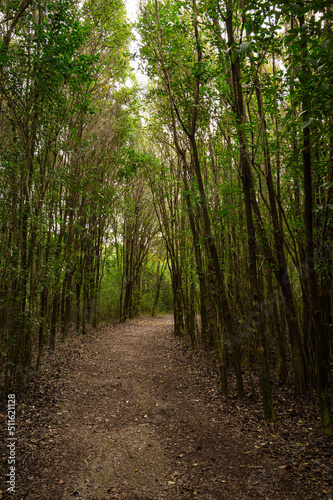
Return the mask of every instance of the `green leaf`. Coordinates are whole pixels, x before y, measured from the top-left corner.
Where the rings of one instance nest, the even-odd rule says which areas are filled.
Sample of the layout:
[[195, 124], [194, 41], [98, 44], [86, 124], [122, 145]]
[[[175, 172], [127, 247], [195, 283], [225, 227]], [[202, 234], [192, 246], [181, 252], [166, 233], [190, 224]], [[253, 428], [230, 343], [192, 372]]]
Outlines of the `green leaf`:
[[292, 4], [291, 7], [294, 12], [299, 12], [301, 10], [301, 6], [298, 4]]
[[290, 33], [285, 37], [284, 41], [286, 45], [290, 44], [297, 36], [297, 33]]
[[304, 129], [308, 127], [313, 123], [315, 119], [314, 118], [310, 118], [302, 124], [302, 129]]
[[317, 62], [316, 59], [312, 58], [313, 57], [309, 57], [306, 59], [309, 64], [314, 68], [318, 67], [317, 66]]
[[240, 44], [240, 51], [241, 53], [245, 53], [249, 48], [251, 42], [248, 42]]

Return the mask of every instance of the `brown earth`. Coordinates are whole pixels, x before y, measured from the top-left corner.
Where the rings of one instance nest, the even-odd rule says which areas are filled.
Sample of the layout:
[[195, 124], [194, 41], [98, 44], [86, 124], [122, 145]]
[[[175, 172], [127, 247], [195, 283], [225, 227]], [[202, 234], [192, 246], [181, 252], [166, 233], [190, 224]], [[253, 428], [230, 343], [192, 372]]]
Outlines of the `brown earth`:
[[[332, 439], [322, 436], [317, 418], [305, 416], [305, 420], [300, 420], [299, 405], [295, 408], [288, 392], [280, 393], [280, 404], [292, 406], [287, 416], [274, 426], [267, 426], [263, 423], [260, 402], [251, 402], [250, 395], [241, 403], [234, 398], [222, 396], [219, 392], [218, 375], [212, 354], [192, 351], [172, 335], [172, 317], [140, 318], [121, 325], [107, 325], [60, 346], [55, 353], [46, 355], [40, 372], [34, 375], [31, 385], [17, 396], [17, 429], [16, 494], [6, 492], [6, 484], [2, 481], [0, 498], [32, 500], [69, 500], [73, 499], [100, 500], [196, 499], [209, 500], [232, 499], [303, 499], [332, 498]], [[2, 470], [7, 474], [6, 449], [2, 451]], [[0, 412], [4, 417], [7, 409], [3, 405]], [[6, 440], [5, 428], [2, 432], [2, 443]]]

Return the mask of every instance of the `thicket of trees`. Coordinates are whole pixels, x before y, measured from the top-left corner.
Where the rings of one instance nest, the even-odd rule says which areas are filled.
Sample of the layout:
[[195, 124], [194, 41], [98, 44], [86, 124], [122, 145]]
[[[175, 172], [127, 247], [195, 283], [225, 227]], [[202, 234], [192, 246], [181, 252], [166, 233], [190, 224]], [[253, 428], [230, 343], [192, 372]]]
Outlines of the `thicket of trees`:
[[[183, 1], [179, 0], [149, 0], [141, 4], [140, 30], [142, 41], [141, 53], [149, 78], [149, 130], [151, 155], [159, 160], [159, 168], [149, 179], [171, 264], [176, 334], [196, 337], [202, 346], [215, 349], [218, 354], [223, 391], [228, 392], [227, 370], [231, 363], [235, 369], [239, 399], [244, 396], [243, 369], [256, 365], [259, 374], [266, 422], [273, 422], [275, 418], [271, 395], [270, 367], [275, 367], [277, 381], [281, 383], [287, 380], [290, 359], [296, 389], [301, 392], [309, 388], [316, 391], [324, 433], [333, 434], [333, 424], [331, 411], [332, 381], [330, 364], [332, 344], [332, 294], [333, 138], [332, 106], [333, 56], [332, 9], [329, 2], [281, 2], [218, 0]], [[196, 312], [200, 315], [200, 330], [196, 324]]]
[[0, 1], [2, 40], [0, 54], [0, 346], [4, 392], [26, 383], [33, 360], [38, 366], [44, 345], [54, 348], [57, 337], [65, 339], [73, 321], [78, 332], [85, 333], [87, 321], [96, 326], [100, 314], [124, 321], [141, 313], [156, 314], [159, 301], [167, 311], [172, 293], [175, 334], [189, 338], [193, 346], [213, 350], [217, 354], [223, 391], [228, 394], [231, 368], [235, 371], [238, 398], [244, 397], [244, 372], [258, 373], [266, 422], [276, 421], [271, 394], [272, 373], [277, 384], [293, 381], [296, 391], [310, 390], [318, 404], [324, 433], [332, 434], [332, 357], [333, 119], [333, 56], [332, 9], [329, 1], [294, 2], [247, 0], [142, 0], [138, 26], [141, 37], [141, 60], [150, 80], [144, 95], [135, 84], [128, 86], [130, 29], [122, 0], [87, 0], [79, 4], [63, 0]]
[[85, 333], [87, 321], [96, 327], [98, 319], [98, 303], [102, 278], [108, 271], [107, 265], [113, 254], [117, 252], [118, 268], [123, 276], [121, 289], [110, 292], [117, 295], [118, 306], [109, 312], [124, 320], [140, 312], [140, 289], [149, 278], [152, 282], [151, 303], [156, 288], [154, 278], [159, 268], [151, 242], [156, 234], [156, 226], [145, 203], [146, 190], [140, 180], [131, 180], [133, 165], [131, 158], [138, 128], [136, 88], [128, 79], [131, 75], [129, 48], [131, 33], [123, 0], [87, 0], [80, 5], [68, 0], [43, 1], [4, 1], [0, 3], [0, 16], [2, 35], [0, 58], [0, 337], [2, 387], [5, 393], [26, 383], [33, 363], [38, 367], [44, 346], [54, 349], [57, 337], [64, 340], [68, 335], [70, 325], [75, 324], [78, 332]]

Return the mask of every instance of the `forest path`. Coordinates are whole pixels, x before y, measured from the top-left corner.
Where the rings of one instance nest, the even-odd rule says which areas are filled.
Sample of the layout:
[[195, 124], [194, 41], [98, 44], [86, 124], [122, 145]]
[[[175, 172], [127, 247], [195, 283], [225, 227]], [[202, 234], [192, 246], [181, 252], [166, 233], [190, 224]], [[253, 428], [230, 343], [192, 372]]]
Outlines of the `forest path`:
[[212, 500], [227, 499], [267, 499], [296, 498], [292, 491], [282, 494], [281, 471], [268, 459], [260, 458], [258, 450], [246, 443], [238, 422], [224, 416], [222, 399], [216, 394], [216, 378], [199, 373], [194, 366], [189, 365], [177, 339], [172, 336], [173, 323], [171, 315], [154, 319], [142, 318], [120, 325], [103, 327], [84, 340], [84, 346], [78, 346], [70, 364], [59, 377], [58, 401], [50, 422], [43, 431], [39, 447], [39, 468], [30, 479], [29, 493], [24, 499], [69, 500], [75, 498], [90, 500], [115, 499], [121, 500], [196, 499]]

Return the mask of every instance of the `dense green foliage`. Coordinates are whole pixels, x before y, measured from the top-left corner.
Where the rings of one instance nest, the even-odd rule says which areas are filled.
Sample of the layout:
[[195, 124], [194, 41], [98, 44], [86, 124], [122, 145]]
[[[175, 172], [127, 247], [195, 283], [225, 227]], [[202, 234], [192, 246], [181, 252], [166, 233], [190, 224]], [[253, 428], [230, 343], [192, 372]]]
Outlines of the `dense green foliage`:
[[174, 311], [175, 335], [187, 337], [193, 346], [213, 350], [218, 358], [223, 392], [228, 393], [230, 368], [235, 370], [238, 398], [244, 397], [244, 373], [259, 376], [265, 421], [274, 422], [276, 417], [271, 394], [271, 384], [292, 383], [298, 392], [309, 391], [316, 396], [324, 433], [332, 434], [332, 340], [333, 318], [332, 267], [333, 216], [333, 43], [331, 3], [325, 1], [293, 2], [250, 0], [147, 0], [141, 2], [138, 26], [141, 38], [141, 60], [150, 81], [143, 93], [131, 75], [129, 48], [131, 32], [122, 0], [87, 0], [78, 6], [66, 0], [14, 1], [0, 2], [2, 41], [0, 54], [0, 344], [4, 390], [26, 383], [32, 363], [38, 363], [46, 342], [53, 349], [58, 335], [65, 340], [73, 323], [78, 332], [86, 333], [86, 322], [96, 326], [99, 318], [125, 321], [138, 315]]
[[[274, 422], [275, 416], [271, 395], [271, 368], [275, 367], [277, 383], [285, 382], [291, 361], [296, 390], [316, 389], [324, 433], [333, 433], [333, 427], [330, 407], [332, 394], [330, 357], [332, 342], [332, 213], [333, 175], [332, 72], [333, 67], [332, 10], [327, 2], [310, 2], [214, 1], [148, 0], [142, 4], [139, 26], [142, 39], [141, 54], [150, 79], [148, 97], [150, 118], [147, 128], [150, 140], [147, 150], [159, 160], [161, 167], [150, 181], [163, 228], [172, 267], [176, 332], [218, 353], [223, 391], [228, 392], [227, 370], [232, 363], [236, 372], [238, 396], [244, 395], [243, 370], [257, 371], [260, 381], [266, 422]], [[196, 313], [201, 315], [201, 329], [195, 326]]]
[[[119, 306], [124, 288], [125, 259], [117, 264], [111, 277], [108, 266], [115, 249], [123, 260], [123, 251], [138, 234], [133, 226], [126, 228], [126, 220], [132, 217], [131, 206], [127, 205], [131, 180], [135, 172], [134, 149], [138, 127], [136, 89], [131, 80], [129, 46], [131, 32], [122, 0], [96, 2], [88, 0], [79, 6], [66, 0], [44, 1], [2, 2], [0, 12], [3, 37], [0, 54], [0, 235], [0, 344], [4, 392], [27, 383], [32, 365], [38, 364], [45, 344], [54, 349], [57, 337], [66, 338], [73, 322], [78, 332], [85, 333], [87, 321], [96, 326], [100, 312], [98, 304], [103, 274], [103, 306], [110, 316], [122, 314]], [[127, 305], [129, 317], [142, 311], [150, 313], [154, 301], [155, 285], [141, 296], [140, 291], [152, 277], [156, 252], [148, 245], [134, 281], [133, 294], [140, 297], [141, 303]], [[118, 281], [112, 291], [107, 289], [108, 280]], [[112, 307], [115, 294], [118, 307]], [[122, 172], [124, 168], [128, 170], [125, 177]]]

